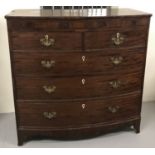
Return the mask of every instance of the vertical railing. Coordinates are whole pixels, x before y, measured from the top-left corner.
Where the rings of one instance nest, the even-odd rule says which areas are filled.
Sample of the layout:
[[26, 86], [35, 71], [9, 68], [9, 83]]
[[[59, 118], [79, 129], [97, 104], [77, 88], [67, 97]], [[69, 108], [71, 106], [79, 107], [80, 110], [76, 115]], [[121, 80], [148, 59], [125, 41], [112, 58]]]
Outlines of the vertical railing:
[[[91, 16], [102, 16], [103, 14], [104, 12], [105, 14], [105, 10], [106, 8], [106, 13], [109, 14], [111, 7], [109, 6], [41, 6], [40, 8], [41, 10], [46, 9], [51, 9], [52, 15], [54, 15], [56, 9], [57, 13], [60, 13], [60, 15], [66, 15], [67, 12], [67, 15], [74, 16], [74, 15], [83, 16], [85, 15], [88, 16], [86, 15]], [[67, 10], [66, 12], [64, 11]]]

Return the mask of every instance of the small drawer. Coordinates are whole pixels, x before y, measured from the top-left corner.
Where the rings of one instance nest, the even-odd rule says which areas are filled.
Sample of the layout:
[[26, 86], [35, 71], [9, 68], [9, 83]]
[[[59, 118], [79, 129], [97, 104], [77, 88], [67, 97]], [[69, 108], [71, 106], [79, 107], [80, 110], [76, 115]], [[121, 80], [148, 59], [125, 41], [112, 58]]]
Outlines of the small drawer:
[[46, 31], [48, 32], [19, 32], [21, 33], [16, 32], [12, 33], [12, 46], [13, 50], [51, 50], [53, 49], [58, 50], [76, 50], [81, 49], [81, 35], [80, 33], [72, 32], [50, 32]]
[[124, 29], [132, 29], [141, 28], [141, 29], [145, 28], [148, 24], [150, 19], [147, 17], [143, 17], [139, 16], [139, 17], [128, 17], [108, 18], [101, 18], [97, 17], [93, 18], [79, 18], [81, 19], [71, 18], [65, 19], [61, 18], [53, 19], [55, 18], [47, 19], [36, 19], [38, 20], [32, 19], [9, 19], [8, 23], [9, 29], [10, 30], [14, 32], [17, 31], [29, 32], [29, 31], [33, 32], [34, 31], [41, 31], [48, 30], [49, 32], [52, 31], [57, 31], [57, 30], [61, 31], [65, 31], [84, 30], [106, 30], [120, 28], [120, 27]]
[[145, 47], [146, 45], [147, 39], [146, 41], [147, 35], [147, 29], [143, 30], [144, 31], [139, 30], [133, 31], [135, 30], [129, 30], [118, 28], [117, 30], [107, 31], [86, 32], [85, 35], [85, 50], [99, 49], [110, 48], [117, 48], [115, 49], [122, 48], [130, 48]]
[[143, 64], [145, 61], [145, 49], [141, 48], [142, 49], [126, 50], [127, 49], [121, 50], [103, 50], [99, 52], [95, 51], [95, 52], [55, 52], [38, 52], [34, 51], [30, 52], [24, 51], [26, 52], [14, 52], [13, 56], [14, 68], [16, 75], [24, 75], [49, 76], [58, 76], [85, 75], [95, 75], [108, 74], [106, 73], [113, 74], [111, 73], [119, 74], [130, 73], [143, 72]]
[[52, 78], [46, 77], [48, 78], [42, 77], [43, 78], [27, 76], [21, 77], [20, 76], [16, 77], [17, 91], [17, 99], [30, 100], [42, 100], [63, 99], [71, 99], [82, 98], [99, 97], [110, 96], [119, 95], [132, 92], [136, 90], [140, 90], [142, 85], [142, 81], [139, 79], [142, 79], [142, 74], [138, 73], [134, 73], [136, 74], [117, 75], [111, 74], [113, 75], [97, 76], [92, 76], [70, 77], [62, 77]]
[[98, 17], [90, 19], [90, 18], [86, 20], [86, 19], [77, 20], [72, 21], [72, 27], [78, 29], [93, 30], [91, 31], [97, 30], [95, 31], [106, 30], [114, 30], [118, 29], [118, 28], [131, 30], [136, 29], [138, 30], [139, 29], [143, 30], [146, 29], [150, 19], [147, 17], [141, 17], [133, 18], [135, 17], [130, 17], [120, 18], [122, 17], [116, 18], [96, 18]]
[[67, 20], [68, 19], [63, 20], [62, 18], [54, 19], [55, 18], [48, 19], [50, 18], [46, 19], [31, 19], [25, 18], [23, 19], [9, 19], [8, 22], [9, 29], [14, 32], [18, 31], [23, 32], [28, 32], [43, 31], [47, 30], [49, 32], [55, 31], [60, 30], [58, 31], [70, 30], [72, 28], [72, 24], [70, 20], [69, 19]]
[[109, 123], [126, 120], [126, 119], [130, 119], [136, 117], [140, 115], [140, 94], [135, 93], [134, 95], [128, 95], [116, 98], [102, 99], [92, 100], [74, 101], [68, 102], [70, 101], [56, 102], [58, 101], [52, 102], [45, 102], [47, 101], [34, 103], [28, 102], [18, 102], [17, 105], [17, 110], [19, 118], [19, 125], [21, 126], [42, 127], [52, 127], [50, 128], [59, 127], [75, 127], [81, 125], [87, 126], [88, 125], [100, 123]]

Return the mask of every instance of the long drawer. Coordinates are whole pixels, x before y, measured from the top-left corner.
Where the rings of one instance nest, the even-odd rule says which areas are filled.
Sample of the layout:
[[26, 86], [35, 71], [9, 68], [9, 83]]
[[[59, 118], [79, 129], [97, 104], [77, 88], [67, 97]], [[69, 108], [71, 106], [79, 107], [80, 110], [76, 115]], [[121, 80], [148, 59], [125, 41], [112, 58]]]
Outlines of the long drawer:
[[44, 30], [53, 31], [59, 30], [60, 32], [61, 30], [66, 31], [78, 29], [79, 30], [101, 30], [101, 29], [105, 30], [121, 28], [124, 29], [134, 29], [143, 27], [147, 27], [145, 26], [148, 25], [149, 21], [148, 17], [137, 16], [136, 20], [134, 17], [116, 18], [107, 19], [105, 18], [93, 18], [73, 19], [60, 19], [62, 18], [56, 19], [38, 19], [40, 20], [30, 19], [26, 18], [21, 20], [17, 19], [11, 19], [8, 21], [9, 29], [12, 31], [25, 31], [23, 32], [32, 31], [40, 31]]
[[42, 127], [51, 127], [51, 128], [63, 126], [68, 127], [72, 127], [80, 125], [86, 125], [100, 123], [107, 123], [120, 121], [128, 119], [133, 118], [139, 115], [140, 111], [140, 94], [135, 93], [134, 95], [124, 96], [116, 98], [111, 98], [103, 100], [98, 100], [74, 101], [69, 102], [65, 101], [61, 102], [54, 102], [48, 103], [44, 101], [45, 102], [30, 103], [32, 102], [18, 102], [17, 105], [19, 124], [21, 126]]
[[14, 32], [12, 34], [12, 49], [17, 50], [34, 50], [32, 49], [38, 50], [42, 49], [43, 50], [50, 50], [54, 49], [61, 50], [76, 50], [81, 49], [82, 43], [81, 38], [81, 34], [77, 32], [48, 32], [48, 29], [47, 31], [37, 32], [20, 32], [22, 33]]
[[103, 50], [99, 52], [95, 51], [95, 52], [46, 52], [43, 51], [39, 52], [34, 51], [30, 52], [24, 51], [26, 52], [15, 52], [13, 55], [14, 68], [16, 75], [36, 75], [45, 76], [49, 75], [52, 76], [56, 76], [87, 75], [94, 75], [105, 74], [109, 73], [110, 74], [114, 73], [117, 74], [132, 73], [137, 72], [142, 73], [143, 71], [143, 64], [145, 61], [145, 53], [143, 48], [139, 48], [141, 49], [127, 50]]
[[142, 86], [142, 81], [139, 79], [142, 79], [142, 74], [136, 73], [133, 74], [119, 75], [112, 74], [114, 75], [100, 76], [87, 76], [69, 77], [65, 77], [59, 78], [61, 77], [54, 78], [46, 77], [48, 78], [42, 77], [43, 78], [35, 77], [31, 77], [27, 76], [23, 77], [17, 76], [16, 79], [17, 95], [17, 99], [28, 100], [41, 100], [62, 99], [70, 99], [81, 98], [100, 97], [118, 95], [119, 95], [135, 91], [136, 90], [140, 90]]

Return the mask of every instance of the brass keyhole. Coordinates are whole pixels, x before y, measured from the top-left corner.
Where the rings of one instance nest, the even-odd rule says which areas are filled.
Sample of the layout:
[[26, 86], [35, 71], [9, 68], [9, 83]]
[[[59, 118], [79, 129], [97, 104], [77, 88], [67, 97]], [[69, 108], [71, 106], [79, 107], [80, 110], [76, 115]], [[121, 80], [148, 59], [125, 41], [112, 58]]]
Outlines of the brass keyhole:
[[85, 84], [85, 80], [84, 77], [81, 81], [83, 85]]
[[85, 109], [86, 105], [84, 104], [82, 104], [82, 109]]
[[85, 62], [86, 58], [85, 56], [82, 56], [82, 61]]

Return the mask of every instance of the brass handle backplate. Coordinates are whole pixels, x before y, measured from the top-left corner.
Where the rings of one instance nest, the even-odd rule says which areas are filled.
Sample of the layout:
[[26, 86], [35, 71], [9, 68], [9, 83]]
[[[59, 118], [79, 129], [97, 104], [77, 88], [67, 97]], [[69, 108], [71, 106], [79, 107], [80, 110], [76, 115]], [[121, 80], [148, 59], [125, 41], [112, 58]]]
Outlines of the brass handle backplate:
[[44, 60], [43, 61], [42, 59], [41, 64], [44, 68], [50, 69], [50, 68], [54, 67], [55, 63], [55, 61], [53, 60], [48, 61]]
[[118, 65], [122, 63], [123, 59], [123, 57], [119, 56], [113, 56], [110, 58], [111, 60], [114, 65]]
[[115, 37], [112, 37], [112, 39], [113, 43], [117, 46], [123, 43], [124, 41], [124, 37], [122, 36], [121, 35], [119, 32], [117, 32]]
[[48, 119], [51, 119], [56, 118], [56, 114], [58, 113], [54, 112], [43, 112], [43, 116]]
[[47, 47], [52, 46], [54, 46], [55, 42], [55, 39], [51, 38], [50, 39], [48, 35], [45, 35], [44, 38], [41, 38], [40, 41], [42, 45]]
[[108, 83], [112, 86], [111, 87], [115, 89], [120, 87], [121, 85], [121, 81], [117, 80], [113, 81], [111, 81]]
[[45, 91], [46, 92], [50, 94], [55, 92], [56, 88], [56, 86], [43, 86], [43, 88]]
[[109, 106], [108, 109], [111, 113], [116, 113], [119, 109], [121, 107], [117, 106]]

